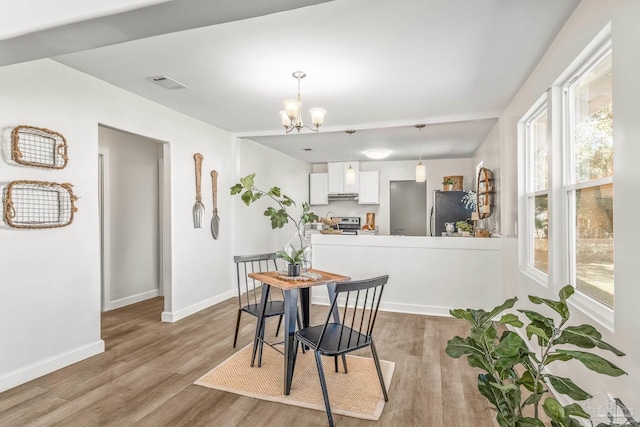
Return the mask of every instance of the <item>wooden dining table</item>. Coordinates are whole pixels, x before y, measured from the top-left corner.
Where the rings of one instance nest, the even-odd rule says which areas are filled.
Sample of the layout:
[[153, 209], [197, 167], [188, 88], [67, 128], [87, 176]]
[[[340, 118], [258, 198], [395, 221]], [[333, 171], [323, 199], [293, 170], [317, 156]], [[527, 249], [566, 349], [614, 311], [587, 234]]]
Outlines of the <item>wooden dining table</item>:
[[[260, 334], [265, 320], [263, 315], [270, 292], [270, 287], [280, 288], [283, 292], [285, 309], [284, 316], [284, 394], [289, 395], [290, 393], [295, 361], [295, 336], [299, 293], [301, 297], [302, 319], [303, 328], [309, 326], [310, 294], [310, 288], [315, 286], [326, 285], [330, 301], [335, 295], [336, 283], [350, 280], [350, 277], [320, 270], [310, 269], [306, 272], [321, 276], [310, 280], [292, 280], [275, 271], [249, 273], [248, 276], [262, 283], [262, 293], [260, 307], [253, 349], [251, 367], [254, 365]], [[333, 316], [338, 316], [337, 309]]]

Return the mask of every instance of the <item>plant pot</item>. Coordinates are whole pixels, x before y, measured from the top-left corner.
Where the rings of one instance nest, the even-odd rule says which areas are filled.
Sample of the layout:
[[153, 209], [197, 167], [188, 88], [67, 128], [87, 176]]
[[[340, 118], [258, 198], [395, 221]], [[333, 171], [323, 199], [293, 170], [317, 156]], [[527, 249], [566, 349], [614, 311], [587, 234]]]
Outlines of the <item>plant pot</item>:
[[453, 186], [453, 184], [443, 184], [443, 191], [451, 191]]
[[300, 264], [288, 264], [288, 276], [295, 277], [300, 275], [300, 272], [301, 268]]

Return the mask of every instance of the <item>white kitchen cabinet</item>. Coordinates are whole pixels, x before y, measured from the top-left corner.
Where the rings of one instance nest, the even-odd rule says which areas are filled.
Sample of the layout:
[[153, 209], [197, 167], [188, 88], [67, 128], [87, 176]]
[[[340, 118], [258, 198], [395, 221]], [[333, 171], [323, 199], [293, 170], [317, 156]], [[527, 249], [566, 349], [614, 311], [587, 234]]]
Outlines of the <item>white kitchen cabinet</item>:
[[309, 176], [309, 205], [326, 205], [329, 203], [328, 198], [328, 188], [329, 182], [328, 178], [329, 174], [327, 173], [311, 173]]
[[359, 173], [359, 193], [358, 204], [379, 204], [379, 171], [363, 171]]
[[[336, 162], [328, 163], [328, 193], [332, 194], [355, 193], [359, 193], [359, 162], [354, 161], [352, 162]], [[348, 185], [346, 182], [346, 172], [350, 164], [354, 168], [356, 178], [354, 185]]]

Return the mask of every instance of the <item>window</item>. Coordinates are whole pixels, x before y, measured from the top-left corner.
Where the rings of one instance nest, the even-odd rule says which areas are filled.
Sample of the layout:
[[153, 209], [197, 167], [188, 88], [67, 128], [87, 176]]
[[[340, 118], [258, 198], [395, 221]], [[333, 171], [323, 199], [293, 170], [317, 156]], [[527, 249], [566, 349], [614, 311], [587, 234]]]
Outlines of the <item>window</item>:
[[546, 102], [542, 106], [536, 109], [525, 121], [525, 148], [526, 176], [525, 180], [526, 192], [526, 222], [527, 266], [545, 274], [548, 273], [549, 252], [548, 247], [549, 205], [548, 162], [549, 143], [548, 138], [548, 122]]
[[566, 209], [565, 225], [568, 237], [568, 281], [575, 285], [577, 290], [610, 308], [614, 307], [614, 238], [613, 221], [613, 120], [612, 97], [612, 69], [611, 50], [608, 46], [604, 51], [594, 56], [563, 88], [566, 132], [564, 140], [564, 150], [566, 159], [564, 171], [564, 190]]
[[613, 222], [614, 164], [611, 27], [606, 26], [554, 84], [528, 111], [518, 123], [519, 161], [519, 210], [518, 214], [519, 262], [522, 272], [540, 284], [558, 289], [568, 283], [575, 286], [576, 294], [571, 303], [607, 328], [613, 330], [615, 297], [614, 286], [614, 226]]

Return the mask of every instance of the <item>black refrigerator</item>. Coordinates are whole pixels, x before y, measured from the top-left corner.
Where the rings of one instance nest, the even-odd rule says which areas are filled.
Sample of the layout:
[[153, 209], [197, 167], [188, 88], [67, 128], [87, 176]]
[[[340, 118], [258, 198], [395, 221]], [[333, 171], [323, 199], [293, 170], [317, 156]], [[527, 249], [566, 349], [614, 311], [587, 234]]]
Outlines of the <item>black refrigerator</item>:
[[433, 205], [431, 211], [430, 224], [431, 236], [442, 236], [442, 233], [445, 232], [445, 223], [450, 222], [463, 221], [471, 218], [472, 209], [466, 209], [462, 200], [465, 195], [466, 191], [434, 191]]

